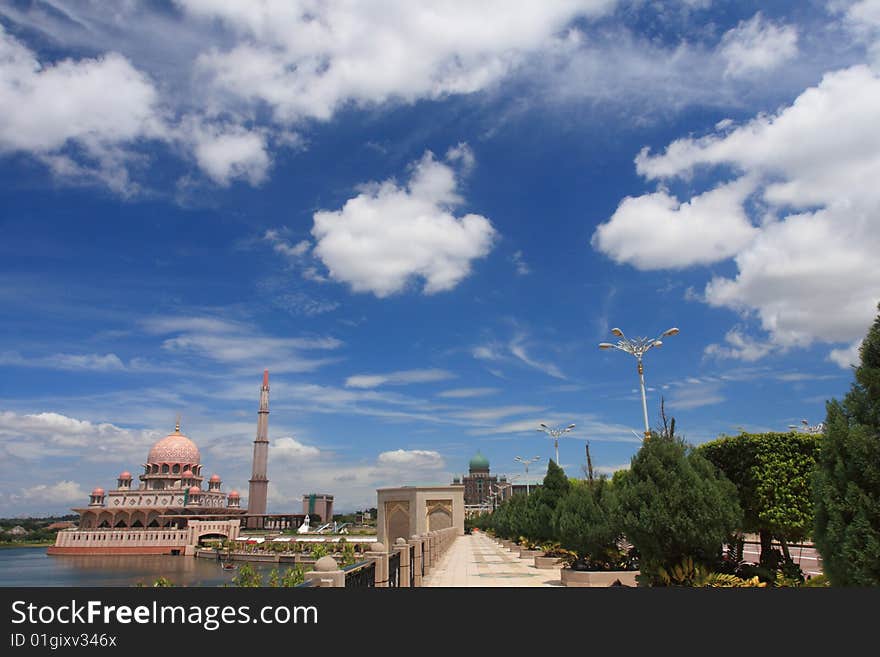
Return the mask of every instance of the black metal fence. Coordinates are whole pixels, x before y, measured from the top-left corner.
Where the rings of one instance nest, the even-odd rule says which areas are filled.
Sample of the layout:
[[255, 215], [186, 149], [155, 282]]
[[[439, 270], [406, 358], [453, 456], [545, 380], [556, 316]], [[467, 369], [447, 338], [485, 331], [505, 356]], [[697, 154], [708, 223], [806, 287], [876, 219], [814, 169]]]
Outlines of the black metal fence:
[[364, 587], [375, 587], [375, 562], [371, 560], [357, 563], [347, 567], [343, 568], [345, 575], [345, 588]]
[[388, 587], [393, 588], [400, 587], [400, 577], [401, 555], [399, 551], [395, 550], [392, 554], [389, 555], [388, 564]]
[[409, 549], [409, 565], [410, 563], [409, 572], [409, 585], [411, 588], [415, 586], [415, 546], [410, 544]]
[[425, 556], [426, 542], [422, 540], [421, 545], [421, 574], [424, 579], [425, 573]]

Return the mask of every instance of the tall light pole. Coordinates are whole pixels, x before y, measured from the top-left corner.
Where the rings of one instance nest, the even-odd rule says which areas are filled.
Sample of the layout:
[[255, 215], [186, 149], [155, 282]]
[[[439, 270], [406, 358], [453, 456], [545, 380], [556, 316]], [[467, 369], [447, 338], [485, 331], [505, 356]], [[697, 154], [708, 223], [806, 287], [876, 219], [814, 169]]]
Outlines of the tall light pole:
[[538, 431], [543, 432], [554, 439], [555, 445], [556, 464], [559, 465], [558, 442], [559, 437], [575, 428], [575, 424], [571, 424], [564, 428], [559, 427], [553, 428], [548, 427], [544, 422], [539, 425]]
[[802, 431], [808, 434], [822, 434], [825, 430], [825, 425], [823, 421], [815, 425], [810, 425], [807, 419], [802, 419], [801, 422], [803, 426], [801, 428], [797, 425], [788, 425], [789, 429]]
[[540, 460], [541, 458], [540, 456], [536, 456], [529, 459], [524, 459], [520, 456], [516, 456], [514, 460], [524, 465], [525, 471], [525, 475], [527, 492], [527, 496], [530, 494], [528, 477], [529, 465]]
[[661, 338], [678, 334], [679, 328], [672, 328], [668, 329], [655, 338], [650, 339], [642, 337], [631, 339], [626, 337], [619, 328], [613, 328], [611, 333], [621, 339], [615, 344], [611, 343], [599, 343], [599, 349], [617, 349], [635, 356], [638, 364], [637, 369], [639, 374], [645, 430], [644, 434], [646, 440], [650, 435], [650, 430], [648, 420], [645, 386], [642, 360], [645, 353], [653, 347], [660, 347], [663, 343]]

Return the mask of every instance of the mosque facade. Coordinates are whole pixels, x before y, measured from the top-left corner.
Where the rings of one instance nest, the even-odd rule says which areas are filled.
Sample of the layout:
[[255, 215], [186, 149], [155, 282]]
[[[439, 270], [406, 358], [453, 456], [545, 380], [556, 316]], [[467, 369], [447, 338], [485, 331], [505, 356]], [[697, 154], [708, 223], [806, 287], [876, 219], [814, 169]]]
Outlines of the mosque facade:
[[251, 480], [251, 493], [259, 508], [254, 515], [242, 506], [238, 491], [223, 492], [220, 474], [206, 475], [198, 447], [190, 438], [182, 433], [179, 422], [173, 432], [156, 442], [150, 449], [136, 482], [130, 471], [120, 472], [114, 489], [93, 488], [86, 506], [72, 509], [80, 516], [78, 528], [58, 531], [55, 545], [48, 549], [49, 554], [162, 554], [191, 553], [194, 547], [207, 538], [237, 539], [240, 527], [265, 527], [267, 517], [279, 522], [288, 517], [296, 527], [295, 516], [267, 516], [266, 509], [268, 442], [268, 371], [264, 371]]

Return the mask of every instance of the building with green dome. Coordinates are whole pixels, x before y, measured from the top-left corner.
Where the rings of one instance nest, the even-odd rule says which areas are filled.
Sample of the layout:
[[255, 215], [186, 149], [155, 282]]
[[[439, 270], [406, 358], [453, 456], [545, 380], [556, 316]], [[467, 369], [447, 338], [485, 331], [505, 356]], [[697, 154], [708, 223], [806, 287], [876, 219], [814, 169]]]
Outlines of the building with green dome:
[[[461, 484], [465, 485], [464, 498], [465, 507], [473, 507], [484, 506], [489, 496], [494, 490], [495, 485], [499, 483], [499, 478], [490, 474], [490, 464], [488, 459], [478, 451], [469, 461], [469, 474], [459, 479], [455, 477], [453, 484]], [[500, 482], [506, 484], [506, 477], [502, 476]]]

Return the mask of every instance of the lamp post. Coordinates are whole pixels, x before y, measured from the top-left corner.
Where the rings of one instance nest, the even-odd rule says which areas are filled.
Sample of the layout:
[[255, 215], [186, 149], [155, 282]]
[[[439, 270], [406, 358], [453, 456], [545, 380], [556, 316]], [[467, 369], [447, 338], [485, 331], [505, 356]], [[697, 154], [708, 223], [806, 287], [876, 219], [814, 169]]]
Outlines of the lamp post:
[[788, 428], [794, 430], [800, 430], [808, 434], [822, 434], [825, 430], [825, 425], [823, 421], [815, 425], [810, 425], [807, 419], [801, 419], [802, 426], [794, 425], [788, 425]]
[[542, 458], [540, 456], [536, 456], [529, 459], [524, 459], [520, 456], [516, 456], [514, 460], [524, 465], [525, 471], [526, 487], [527, 491], [527, 497], [530, 493], [528, 476], [529, 466], [530, 464], [538, 461]]
[[543, 432], [554, 439], [555, 447], [556, 464], [559, 465], [558, 442], [559, 437], [575, 428], [575, 424], [571, 424], [564, 428], [559, 427], [553, 428], [548, 427], [544, 422], [539, 425], [538, 431]]
[[610, 343], [599, 343], [599, 349], [617, 349], [635, 356], [637, 360], [637, 366], [640, 382], [643, 413], [645, 428], [645, 440], [650, 436], [650, 431], [648, 419], [645, 386], [642, 360], [645, 353], [652, 347], [660, 347], [663, 343], [661, 338], [678, 334], [679, 328], [672, 328], [668, 329], [655, 338], [648, 338], [640, 337], [631, 339], [626, 337], [619, 328], [612, 328], [612, 334], [620, 338], [616, 344]]

